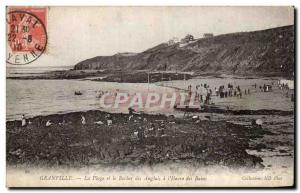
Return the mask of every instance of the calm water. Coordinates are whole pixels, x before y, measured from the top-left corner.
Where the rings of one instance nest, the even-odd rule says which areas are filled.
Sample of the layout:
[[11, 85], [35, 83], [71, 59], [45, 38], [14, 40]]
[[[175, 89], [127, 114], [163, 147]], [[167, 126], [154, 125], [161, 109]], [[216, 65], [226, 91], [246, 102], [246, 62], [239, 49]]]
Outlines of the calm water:
[[57, 66], [39, 67], [30, 67], [24, 66], [22, 67], [8, 66], [6, 70], [6, 76], [9, 77], [18, 77], [32, 75], [36, 75], [46, 73], [44, 72], [55, 71], [68, 70], [72, 68], [72, 66]]
[[[75, 80], [15, 80], [7, 79], [7, 86], [6, 96], [7, 102], [7, 120], [19, 119], [23, 113], [29, 117], [37, 115], [45, 115], [55, 113], [59, 113], [84, 110], [99, 109], [100, 105], [100, 101], [97, 97], [96, 91], [101, 90], [114, 92], [117, 88], [121, 91], [130, 90], [130, 92], [136, 92], [144, 90], [148, 88], [147, 84], [118, 83]], [[83, 95], [74, 95], [74, 91], [81, 91]], [[153, 85], [150, 87], [153, 91], [158, 86]]]

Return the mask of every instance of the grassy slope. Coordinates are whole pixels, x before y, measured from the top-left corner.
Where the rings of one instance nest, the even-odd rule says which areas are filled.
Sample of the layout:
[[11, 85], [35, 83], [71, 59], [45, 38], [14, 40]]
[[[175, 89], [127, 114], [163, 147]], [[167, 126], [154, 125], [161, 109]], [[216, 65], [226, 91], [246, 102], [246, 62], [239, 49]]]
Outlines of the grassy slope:
[[164, 43], [138, 54], [126, 55], [118, 54], [111, 56], [100, 56], [82, 61], [73, 68], [77, 69], [122, 69], [139, 70], [144, 69], [159, 70], [163, 70], [165, 66], [170, 70], [196, 71], [202, 73], [221, 73], [230, 74], [251, 75], [256, 74], [274, 76], [284, 76], [291, 77], [294, 70], [294, 26], [287, 26], [283, 27], [265, 30], [252, 32], [236, 33], [216, 36], [212, 38], [200, 39], [181, 48], [178, 43], [170, 46]]

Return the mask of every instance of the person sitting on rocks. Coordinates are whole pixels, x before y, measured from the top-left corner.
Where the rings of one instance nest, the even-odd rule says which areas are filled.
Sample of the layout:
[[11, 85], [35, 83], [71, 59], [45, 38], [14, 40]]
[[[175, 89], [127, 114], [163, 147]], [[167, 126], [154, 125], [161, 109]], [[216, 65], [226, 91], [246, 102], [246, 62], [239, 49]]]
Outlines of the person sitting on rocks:
[[128, 108], [129, 114], [130, 115], [134, 114], [135, 110], [131, 107]]
[[140, 126], [138, 129], [138, 134], [137, 135], [139, 140], [141, 140], [141, 141], [145, 138], [144, 133], [144, 128]]
[[82, 125], [85, 125], [86, 124], [86, 120], [84, 116], [82, 114], [81, 116], [81, 121]]
[[261, 130], [263, 122], [261, 119], [256, 119], [258, 120], [252, 120], [251, 125], [257, 128], [260, 128]]
[[48, 127], [52, 125], [51, 121], [49, 119], [46, 123], [46, 127]]
[[27, 124], [26, 118], [24, 114], [23, 114], [21, 119], [21, 123], [22, 127], [26, 126]]
[[106, 116], [107, 124], [108, 126], [112, 125], [112, 119], [110, 114], [107, 114]]
[[135, 110], [131, 107], [128, 108], [129, 116], [129, 120], [128, 118], [129, 121], [133, 118]]
[[62, 122], [59, 122], [59, 125], [66, 125], [67, 124], [65, 120], [64, 118]]

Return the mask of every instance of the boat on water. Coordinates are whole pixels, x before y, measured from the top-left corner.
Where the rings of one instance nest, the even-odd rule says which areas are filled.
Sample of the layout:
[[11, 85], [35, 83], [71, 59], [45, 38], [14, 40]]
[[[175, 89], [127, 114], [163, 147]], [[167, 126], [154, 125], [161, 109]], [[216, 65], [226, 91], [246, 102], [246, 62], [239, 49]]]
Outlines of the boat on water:
[[78, 91], [75, 91], [74, 94], [77, 95], [82, 95], [82, 92]]

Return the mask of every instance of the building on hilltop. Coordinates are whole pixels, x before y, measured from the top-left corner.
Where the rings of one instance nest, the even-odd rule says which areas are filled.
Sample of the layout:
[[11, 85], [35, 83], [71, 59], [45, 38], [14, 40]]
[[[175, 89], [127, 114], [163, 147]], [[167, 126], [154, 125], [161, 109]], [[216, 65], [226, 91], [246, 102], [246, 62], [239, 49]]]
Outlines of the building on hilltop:
[[174, 37], [167, 42], [169, 46], [170, 45], [173, 45], [179, 42], [179, 39], [176, 37]]
[[181, 38], [181, 43], [188, 43], [192, 41], [194, 41], [194, 36], [189, 34], [187, 34], [182, 40]]
[[203, 36], [203, 38], [210, 38], [214, 36], [213, 33], [204, 33]]

